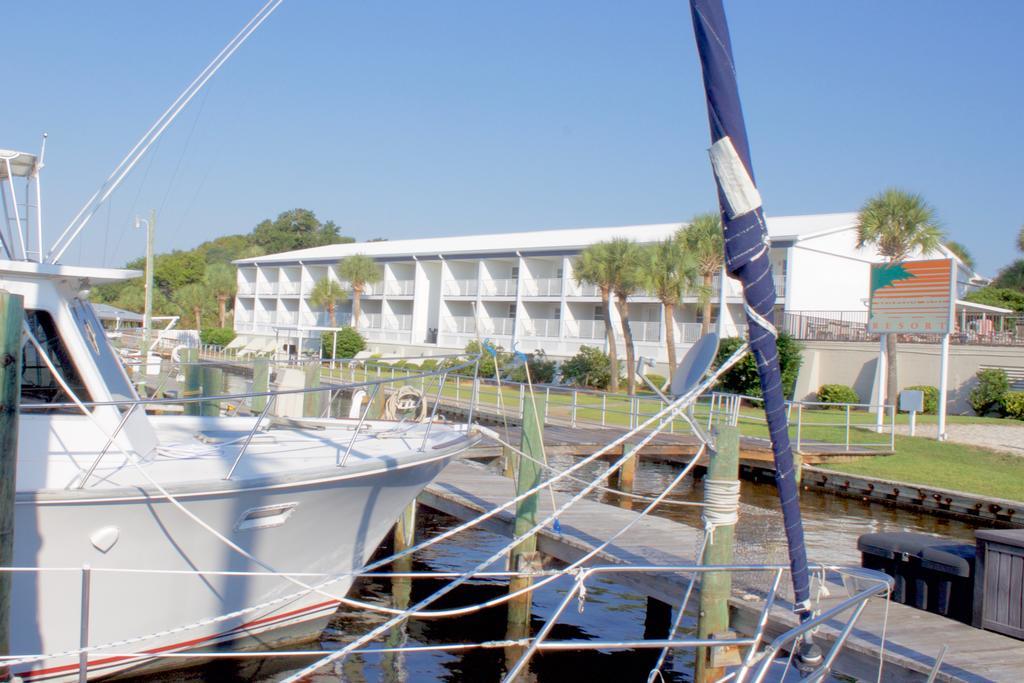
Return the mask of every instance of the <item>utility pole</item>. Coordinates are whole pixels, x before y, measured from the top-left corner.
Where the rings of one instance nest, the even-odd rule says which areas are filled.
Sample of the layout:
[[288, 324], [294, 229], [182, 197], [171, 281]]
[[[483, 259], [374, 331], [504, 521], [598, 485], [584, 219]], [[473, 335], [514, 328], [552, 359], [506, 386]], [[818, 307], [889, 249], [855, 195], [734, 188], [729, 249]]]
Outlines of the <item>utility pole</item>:
[[148, 368], [148, 353], [152, 320], [153, 280], [154, 240], [156, 221], [156, 210], [152, 209], [148, 220], [136, 217], [135, 228], [141, 227], [142, 223], [146, 224], [147, 238], [145, 269], [145, 290], [143, 344], [142, 352], [144, 365]]

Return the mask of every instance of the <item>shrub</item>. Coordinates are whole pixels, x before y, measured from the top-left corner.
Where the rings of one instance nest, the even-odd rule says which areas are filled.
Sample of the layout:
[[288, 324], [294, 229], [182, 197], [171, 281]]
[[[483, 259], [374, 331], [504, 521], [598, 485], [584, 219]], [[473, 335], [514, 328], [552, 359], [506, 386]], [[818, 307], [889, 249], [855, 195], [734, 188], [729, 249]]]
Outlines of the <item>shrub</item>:
[[1012, 391], [1006, 393], [1003, 399], [1003, 408], [1006, 415], [1011, 418], [1020, 420], [1024, 420], [1024, 392], [1018, 391]]
[[[555, 361], [548, 359], [543, 350], [538, 350], [527, 356], [527, 364], [529, 368], [529, 377], [532, 383], [539, 384], [547, 384], [553, 381], [557, 365]], [[525, 382], [527, 378], [525, 368], [521, 365], [511, 370], [509, 377], [510, 381]]]
[[322, 337], [322, 354], [324, 358], [353, 358], [356, 354], [365, 349], [366, 343], [361, 334], [352, 327], [345, 327], [337, 332], [336, 343], [332, 353], [331, 345], [334, 338], [334, 332], [323, 332]]
[[984, 415], [993, 411], [1002, 411], [1003, 401], [1010, 388], [1008, 378], [1004, 370], [996, 368], [979, 370], [976, 376], [979, 382], [970, 393], [969, 402], [977, 414]]
[[[495, 346], [496, 356], [482, 349], [481, 343], [476, 341], [469, 341], [464, 350], [465, 355], [470, 356], [480, 355], [480, 361], [478, 371], [480, 379], [495, 379], [497, 365], [499, 372], [503, 371], [508, 362], [509, 356], [500, 346]], [[453, 358], [448, 361], [448, 365], [460, 365], [466, 362], [464, 358]], [[473, 375], [473, 367], [471, 366], [459, 372], [460, 374]]]
[[[721, 388], [729, 392], [757, 397], [762, 395], [756, 363], [752, 354], [748, 354], [721, 378]], [[784, 396], [791, 397], [793, 393], [797, 376], [802, 362], [801, 345], [785, 332], [780, 332], [777, 342], [778, 343], [780, 367]], [[714, 366], [719, 367], [744, 341], [738, 338], [722, 338]]]
[[231, 343], [231, 340], [235, 338], [235, 331], [228, 327], [212, 327], [208, 329], [202, 330], [199, 334], [199, 340], [205, 344], [215, 344], [218, 346], [226, 346]]
[[665, 377], [655, 373], [647, 372], [646, 376], [654, 386], [661, 390], [664, 386], [666, 381]]
[[611, 377], [611, 365], [607, 354], [597, 347], [582, 345], [576, 355], [562, 363], [561, 367], [563, 379], [567, 382], [589, 387], [604, 389], [609, 385]]
[[918, 390], [923, 392], [923, 405], [925, 414], [937, 414], [939, 396], [937, 387], [925, 385], [916, 385], [904, 388], [907, 390]]
[[817, 393], [818, 401], [825, 403], [859, 403], [859, 397], [852, 387], [840, 384], [824, 384], [819, 389]]
[[420, 365], [420, 369], [425, 372], [435, 370], [438, 366], [438, 361], [435, 359], [427, 359], [422, 361]]

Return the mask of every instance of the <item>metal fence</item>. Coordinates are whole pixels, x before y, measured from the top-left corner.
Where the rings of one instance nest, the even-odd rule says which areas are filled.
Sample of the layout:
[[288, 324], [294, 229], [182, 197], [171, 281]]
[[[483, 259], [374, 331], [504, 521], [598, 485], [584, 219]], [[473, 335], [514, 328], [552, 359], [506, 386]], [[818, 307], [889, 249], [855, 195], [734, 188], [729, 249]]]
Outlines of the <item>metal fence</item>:
[[[868, 331], [868, 311], [788, 311], [776, 317], [776, 324], [796, 339], [819, 341], [845, 341], [878, 342], [879, 335]], [[965, 345], [1024, 346], [1024, 316], [1017, 314], [1004, 314], [968, 311], [963, 310], [954, 317], [954, 328], [950, 338], [951, 343]], [[939, 343], [941, 335], [921, 332], [898, 333], [898, 341], [902, 343]]]

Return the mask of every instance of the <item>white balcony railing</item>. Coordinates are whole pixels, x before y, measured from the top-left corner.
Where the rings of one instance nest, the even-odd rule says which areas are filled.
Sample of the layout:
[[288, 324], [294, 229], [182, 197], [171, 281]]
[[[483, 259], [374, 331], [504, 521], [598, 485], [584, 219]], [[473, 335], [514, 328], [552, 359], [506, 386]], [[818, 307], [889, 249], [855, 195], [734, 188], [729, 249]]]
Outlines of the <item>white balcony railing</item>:
[[394, 281], [390, 281], [385, 284], [385, 293], [389, 296], [409, 296], [413, 294], [414, 290], [414, 280], [396, 280]]
[[478, 279], [456, 279], [443, 281], [443, 293], [447, 296], [476, 296], [478, 289]]
[[472, 316], [449, 316], [444, 319], [443, 328], [446, 333], [459, 334], [472, 334], [476, 332], [476, 319]]
[[576, 320], [572, 323], [567, 323], [567, 335], [571, 337], [583, 339], [603, 339], [605, 336], [605, 325], [603, 320], [584, 320]]
[[256, 293], [259, 295], [274, 295], [277, 291], [277, 282], [258, 282], [256, 286]]
[[256, 288], [254, 283], [249, 281], [243, 281], [238, 283], [237, 288], [238, 294], [243, 295], [250, 295], [254, 294]]
[[371, 329], [382, 329], [383, 318], [381, 313], [368, 313], [364, 312], [360, 315], [358, 327], [360, 328]]
[[596, 297], [600, 296], [600, 291], [596, 285], [588, 284], [578, 284], [574, 281], [571, 280], [567, 288], [567, 295], [571, 297]]
[[299, 316], [298, 312], [282, 311], [277, 311], [276, 322], [281, 325], [297, 325]]
[[278, 284], [278, 293], [282, 295], [297, 295], [300, 291], [300, 282], [284, 281]]
[[511, 278], [505, 279], [485, 280], [481, 282], [481, 288], [483, 296], [516, 296], [518, 279]]
[[530, 297], [539, 296], [560, 296], [562, 289], [562, 278], [537, 278], [523, 280], [523, 294]]
[[491, 319], [482, 319], [481, 324], [484, 333], [503, 336], [512, 336], [515, 324], [515, 318], [491, 318]]
[[388, 315], [383, 318], [382, 329], [394, 331], [407, 331], [412, 329], [412, 314], [400, 314], [398, 315]]
[[556, 338], [559, 336], [561, 320], [557, 319], [539, 319], [524, 320], [521, 327], [523, 336], [532, 337], [543, 337]]
[[630, 329], [634, 337], [634, 341], [641, 342], [654, 342], [661, 341], [661, 321], [630, 321]]

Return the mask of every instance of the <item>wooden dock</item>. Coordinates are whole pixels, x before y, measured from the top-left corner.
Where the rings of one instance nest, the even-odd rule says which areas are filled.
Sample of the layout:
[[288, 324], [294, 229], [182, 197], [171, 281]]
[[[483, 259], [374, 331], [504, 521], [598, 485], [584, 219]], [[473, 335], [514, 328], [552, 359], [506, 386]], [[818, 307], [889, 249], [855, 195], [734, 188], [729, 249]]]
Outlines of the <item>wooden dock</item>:
[[[899, 604], [889, 604], [883, 681], [925, 681], [943, 644], [950, 646], [936, 680], [949, 682], [1020, 681], [1024, 670], [1024, 643]], [[513, 496], [511, 481], [477, 464], [462, 461], [450, 464], [419, 498], [424, 505], [466, 521], [509, 500]], [[658, 517], [647, 517], [599, 554], [600, 564], [642, 564], [673, 565], [692, 564], [701, 532], [689, 526]], [[560, 517], [561, 535], [548, 526], [538, 534], [538, 550], [564, 562], [575, 561], [637, 517], [635, 512], [583, 499]], [[882, 625], [886, 618], [884, 601], [875, 598], [862, 615], [837, 662], [836, 670], [857, 678], [875, 680], [878, 674]], [[622, 575], [622, 582], [641, 593], [671, 605], [680, 603], [685, 586], [684, 578], [665, 574]], [[739, 595], [743, 588], [738, 587], [737, 595], [731, 602], [733, 627], [748, 632], [763, 603]], [[511, 537], [513, 517], [508, 511], [489, 520], [482, 528]], [[771, 637], [797, 624], [792, 613], [775, 611], [768, 627]], [[836, 638], [837, 629], [831, 625], [820, 629], [816, 637], [825, 646]], [[841, 586], [829, 585], [833, 596], [822, 601], [824, 608], [836, 603], [845, 594]], [[550, 513], [552, 500], [547, 494], [539, 497], [540, 513]], [[738, 557], [737, 562], [759, 563], [758, 558]], [[556, 494], [556, 504], [562, 505], [569, 496]]]

